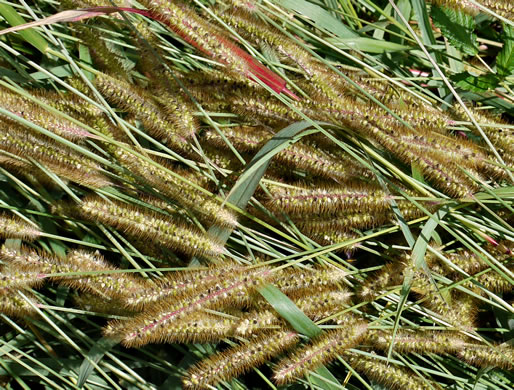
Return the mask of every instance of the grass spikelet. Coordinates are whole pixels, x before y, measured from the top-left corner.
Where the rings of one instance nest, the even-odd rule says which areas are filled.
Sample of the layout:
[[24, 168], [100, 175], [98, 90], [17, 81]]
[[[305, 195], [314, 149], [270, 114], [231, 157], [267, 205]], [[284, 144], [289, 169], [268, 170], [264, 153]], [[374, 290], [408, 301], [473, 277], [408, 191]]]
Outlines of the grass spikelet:
[[223, 248], [196, 228], [172, 221], [165, 216], [146, 209], [116, 201], [109, 202], [98, 197], [90, 197], [83, 200], [81, 204], [77, 206], [77, 211], [80, 216], [89, 220], [96, 221], [112, 226], [133, 236], [159, 241], [165, 247], [190, 255], [196, 254], [202, 256], [215, 256], [220, 254]]
[[[401, 353], [418, 353], [422, 354], [435, 353], [439, 354], [448, 353], [452, 353], [461, 350], [466, 344], [463, 337], [456, 332], [444, 331], [420, 331], [415, 332], [403, 330], [399, 330], [394, 337], [394, 351]], [[387, 351], [393, 339], [392, 331], [369, 331], [367, 335], [367, 340], [376, 348], [383, 351]]]
[[[345, 290], [339, 291], [321, 291], [317, 293], [311, 290], [308, 294], [305, 290], [296, 291], [290, 294], [293, 301], [300, 310], [313, 321], [316, 321], [333, 315], [340, 311], [350, 299], [353, 294]], [[283, 327], [287, 326], [285, 322], [278, 315], [275, 311], [262, 309], [268, 305], [264, 300], [256, 300], [251, 303], [254, 310], [242, 316], [235, 327], [234, 334], [245, 337], [279, 327]]]
[[365, 229], [374, 227], [383, 224], [392, 217], [392, 213], [386, 213], [377, 214], [371, 213], [353, 213], [343, 214], [335, 218], [311, 218], [308, 220], [300, 220], [294, 223], [304, 232], [310, 236], [315, 235], [328, 234], [336, 232], [350, 232], [354, 229]]
[[362, 212], [378, 212], [388, 208], [387, 196], [379, 187], [355, 183], [342, 186], [333, 186], [324, 188], [315, 187], [311, 188], [302, 186], [295, 186], [295, 188], [286, 188], [278, 186], [270, 186], [271, 199], [267, 204], [272, 210], [284, 212], [292, 216], [301, 216], [313, 214], [320, 216], [337, 216], [342, 214]]
[[42, 284], [46, 275], [42, 274], [36, 270], [24, 271], [18, 270], [13, 266], [3, 267], [0, 273], [0, 290], [3, 289], [8, 288], [13, 290], [18, 289], [34, 287], [35, 288]]
[[[230, 91], [230, 94], [224, 96], [224, 107], [246, 119], [252, 122], [256, 119], [264, 123], [271, 125], [284, 124], [302, 119], [299, 115], [291, 110], [281, 102], [269, 99], [269, 97], [263, 95], [260, 91], [256, 91], [250, 88], [237, 88]], [[295, 104], [300, 107], [302, 105]]]
[[[477, 0], [477, 3], [487, 8], [501, 16], [505, 18], [510, 20], [514, 20], [514, 13], [511, 2], [508, 0]], [[481, 11], [479, 7], [468, 1], [454, 0], [433, 0], [432, 2], [437, 5], [441, 7], [446, 7], [461, 11], [465, 13], [470, 15], [475, 16]]]
[[62, 259], [59, 259], [45, 252], [39, 251], [23, 246], [19, 249], [13, 249], [3, 245], [0, 249], [0, 260], [8, 266], [21, 271], [33, 271], [37, 270], [40, 274], [53, 274], [59, 272]]
[[498, 345], [492, 346], [473, 344], [465, 344], [467, 345], [456, 353], [458, 357], [472, 365], [480, 367], [498, 367], [510, 370], [514, 369], [514, 349], [512, 346], [504, 345]]
[[105, 42], [105, 38], [98, 31], [92, 30], [87, 26], [78, 26], [78, 35], [82, 41], [89, 49], [96, 64], [98, 64], [101, 69], [108, 73], [123, 75], [125, 72], [125, 67], [115, 51], [110, 49]]
[[295, 303], [299, 308], [303, 312], [313, 321], [317, 321], [333, 315], [345, 308], [353, 295], [354, 294], [343, 289], [338, 291], [323, 291], [317, 294], [311, 294], [294, 299]]
[[247, 337], [254, 334], [268, 331], [273, 328], [283, 327], [285, 324], [283, 320], [279, 317], [275, 311], [267, 310], [259, 310], [257, 311], [253, 311], [244, 315], [237, 323], [234, 329], [234, 335], [236, 336]]
[[183, 384], [186, 389], [201, 389], [215, 385], [221, 381], [226, 381], [238, 376], [254, 367], [258, 366], [274, 356], [286, 350], [298, 342], [298, 334], [288, 331], [279, 331], [264, 335], [259, 338], [217, 354], [206, 359], [189, 369], [187, 374], [183, 379]]
[[[94, 294], [108, 300], [116, 300], [118, 305], [123, 305], [125, 301], [139, 294], [144, 294], [146, 289], [154, 287], [154, 284], [142, 278], [136, 277], [129, 273], [117, 273], [119, 269], [108, 262], [97, 252], [91, 252], [80, 250], [71, 251], [66, 258], [59, 258], [46, 253], [23, 247], [19, 250], [11, 249], [3, 245], [0, 251], [0, 259], [8, 264], [8, 267], [20, 273], [32, 274], [36, 281], [42, 278], [47, 278], [52, 281], [87, 293]], [[96, 274], [80, 275], [80, 273], [103, 271]], [[68, 273], [75, 273], [78, 275], [63, 275]]]
[[[467, 13], [474, 16], [479, 12], [479, 8], [467, 1], [457, 0], [431, 0], [432, 4], [441, 7], [445, 7], [450, 8]], [[480, 0], [478, 2], [480, 3], [484, 0]]]
[[386, 386], [392, 389], [405, 390], [433, 390], [434, 387], [417, 376], [411, 371], [405, 368], [394, 366], [382, 360], [375, 359], [359, 355], [351, 355], [347, 354], [343, 357], [347, 358], [348, 363], [357, 371], [362, 373], [378, 383]]
[[161, 279], [155, 280], [153, 286], [146, 286], [144, 289], [135, 291], [131, 296], [127, 297], [124, 301], [127, 306], [136, 310], [140, 310], [144, 307], [158, 301], [172, 297], [178, 297], [182, 299], [185, 297], [192, 297], [201, 293], [202, 290], [216, 284], [228, 274], [233, 275], [240, 274], [245, 272], [243, 267], [230, 265], [226, 263], [221, 263], [221, 265], [215, 266], [205, 269], [197, 269], [187, 268], [182, 271], [168, 274]]
[[[355, 239], [359, 237], [360, 235], [356, 233], [344, 231], [321, 231], [319, 232], [312, 233], [309, 237], [318, 243], [322, 245], [332, 245]], [[336, 250], [336, 252], [344, 252], [348, 254], [352, 254], [354, 250], [358, 248], [359, 244], [348, 245], [343, 248]]]
[[89, 275], [84, 275], [54, 276], [52, 279], [62, 284], [78, 290], [88, 292], [124, 303], [128, 298], [138, 294], [144, 294], [145, 288], [149, 288], [154, 285], [145, 279], [136, 277], [129, 273], [122, 273], [112, 272], [119, 270], [108, 262], [98, 253], [76, 250], [69, 253], [66, 260], [60, 262], [60, 272], [77, 272], [106, 271], [101, 273]]
[[[392, 212], [390, 202], [394, 196], [385, 192], [379, 185], [366, 184], [362, 182], [349, 182], [341, 185], [311, 186], [296, 184], [293, 188], [287, 187], [270, 185], [269, 189], [271, 197], [265, 204], [272, 210], [286, 213], [294, 219], [302, 218], [306, 215], [316, 215], [315, 221], [344, 218], [350, 214], [356, 223], [360, 218], [356, 214], [362, 215], [362, 224], [371, 214], [377, 215], [377, 219], [384, 218], [379, 216]], [[422, 212], [412, 204], [405, 200], [398, 200], [397, 204], [402, 214], [406, 220], [421, 216]], [[430, 204], [425, 204], [430, 210], [438, 207], [436, 203]]]
[[[509, 293], [514, 289], [514, 285], [507, 280], [499, 274], [494, 271], [492, 271], [485, 274], [481, 275], [476, 278], [476, 281], [483, 285], [487, 290], [498, 293]], [[511, 271], [514, 269], [514, 267], [510, 267]]]
[[73, 297], [73, 301], [76, 306], [84, 310], [108, 315], [125, 316], [131, 316], [135, 314], [135, 312], [129, 309], [125, 308], [121, 302], [115, 299], [112, 299], [105, 296], [100, 296], [93, 293], [85, 292], [81, 292]]
[[204, 343], [218, 341], [226, 337], [231, 336], [234, 325], [234, 320], [229, 319], [201, 312], [194, 312], [183, 317], [168, 323], [165, 328], [160, 328], [151, 339], [134, 341], [130, 346], [137, 347], [141, 345], [137, 341], [141, 341], [142, 345], [148, 342], [157, 343]]
[[188, 140], [180, 132], [173, 123], [167, 120], [164, 114], [148, 92], [127, 82], [105, 74], [98, 74], [95, 79], [95, 86], [105, 97], [109, 101], [127, 112], [136, 116], [142, 123], [148, 133], [155, 137], [160, 141], [173, 147], [189, 155], [194, 155]]
[[[488, 267], [487, 263], [486, 263], [476, 254], [472, 251], [468, 250], [462, 250], [457, 252], [445, 254], [446, 258], [453, 264], [457, 266], [465, 272], [468, 273], [475, 273], [480, 271]], [[444, 263], [433, 258], [427, 263], [432, 267], [438, 265], [446, 269], [447, 272], [452, 272], [455, 270]]]
[[154, 0], [146, 0], [141, 3], [150, 9], [150, 13], [157, 19], [165, 24], [187, 42], [213, 58], [224, 65], [226, 70], [233, 76], [247, 83], [253, 83], [252, 77], [256, 77], [268, 85], [278, 93], [285, 92], [294, 97], [285, 87], [285, 81], [265, 67], [257, 60], [243, 50], [221, 31], [197, 14], [185, 4], [177, 4], [168, 1]]
[[[75, 141], [86, 138], [91, 135], [90, 133], [68, 120], [54, 115], [41, 107], [37, 104], [9, 91], [4, 88], [0, 88], [0, 98], [2, 102], [2, 107], [16, 115], [67, 139]], [[16, 125], [14, 120], [3, 116], [2, 117], [6, 124], [12, 124]]]
[[269, 270], [260, 268], [246, 273], [229, 278], [225, 278], [194, 296], [177, 300], [176, 298], [160, 301], [148, 307], [140, 314], [127, 320], [110, 322], [103, 332], [110, 337], [119, 338], [126, 347], [137, 347], [162, 340], [162, 334], [168, 334], [167, 329], [177, 321], [202, 308], [219, 308], [229, 302], [249, 296], [255, 292], [270, 276]]
[[398, 285], [402, 283], [404, 278], [404, 271], [406, 267], [406, 264], [402, 262], [396, 262], [394, 263], [389, 263], [383, 266], [379, 271], [368, 277], [364, 283], [361, 286], [359, 294], [363, 300], [373, 301], [375, 297], [379, 295], [388, 287], [394, 285]]
[[[216, 147], [212, 144], [206, 142], [202, 138], [200, 141], [203, 152], [206, 158], [215, 167], [234, 172], [240, 172], [244, 166], [240, 160], [234, 156], [233, 152], [226, 149]], [[249, 161], [250, 157], [244, 153], [240, 153], [245, 161]]]
[[192, 104], [183, 97], [180, 92], [173, 95], [167, 91], [161, 89], [159, 92], [159, 96], [158, 101], [163, 108], [166, 120], [173, 124], [178, 133], [189, 140], [193, 135], [197, 134], [199, 125], [198, 121], [193, 114], [194, 110]]
[[14, 238], [21, 239], [27, 241], [32, 241], [37, 239], [40, 235], [40, 231], [35, 227], [22, 220], [18, 217], [11, 216], [5, 213], [0, 213], [0, 237], [5, 238]]
[[302, 377], [310, 371], [335, 359], [337, 355], [349, 348], [356, 346], [362, 338], [367, 330], [367, 324], [362, 323], [355, 323], [347, 328], [325, 333], [317, 339], [310, 345], [294, 353], [289, 357], [280, 361], [274, 371], [274, 380], [279, 384], [291, 383], [298, 377]]
[[[494, 116], [481, 110], [477, 110], [472, 107], [468, 107], [477, 121], [482, 124], [482, 129], [492, 143], [494, 145], [506, 164], [511, 167], [514, 167], [514, 130], [507, 127], [509, 123], [498, 116]], [[469, 119], [460, 104], [453, 107], [453, 113], [459, 120], [468, 121]], [[473, 128], [474, 133], [476, 134], [476, 129]]]
[[324, 67], [305, 50], [282, 33], [274, 28], [266, 24], [259, 19], [255, 18], [248, 12], [241, 12], [238, 8], [235, 12], [231, 12], [221, 13], [220, 16], [223, 20], [237, 28], [243, 35], [259, 44], [264, 43], [276, 49], [280, 55], [298, 65], [306, 77], [320, 93], [316, 97], [321, 97], [332, 99], [340, 97], [334, 81], [337, 77]]
[[71, 93], [58, 92], [36, 89], [31, 89], [30, 94], [42, 101], [58, 110], [77, 117], [79, 120], [92, 117], [97, 117], [102, 115], [102, 110], [89, 102], [88, 102], [81, 97]]
[[[25, 299], [18, 295], [17, 290], [13, 289], [3, 288], [0, 291], [0, 313], [10, 316], [15, 316], [22, 319], [28, 317], [33, 317], [37, 316], [37, 312]], [[35, 306], [39, 305], [34, 295], [24, 290], [24, 294]]]
[[[274, 160], [281, 164], [291, 167], [303, 170], [312, 174], [327, 178], [331, 178], [337, 181], [347, 181], [359, 174], [361, 170], [354, 170], [355, 166], [346, 164], [346, 161], [338, 156], [331, 155], [329, 152], [322, 150], [315, 143], [303, 142], [299, 141], [274, 156]], [[259, 150], [274, 134], [259, 127], [245, 126], [238, 127], [232, 127], [224, 130], [224, 134], [233, 145], [237, 149], [251, 152]], [[228, 147], [219, 135], [213, 131], [208, 131], [204, 135], [209, 141], [213, 141], [217, 146], [225, 148]]]
[[434, 285], [430, 283], [426, 276], [424, 278], [420, 277], [420, 273], [417, 273], [412, 288], [413, 291], [420, 292], [424, 295], [424, 300], [423, 305], [438, 313], [447, 321], [457, 328], [467, 331], [473, 331], [476, 327], [477, 306], [472, 297], [468, 295], [459, 295], [451, 296], [451, 302], [446, 302], [441, 294]]
[[483, 161], [487, 159], [486, 154], [475, 144], [460, 138], [452, 136], [447, 136], [431, 132], [424, 131], [417, 134], [407, 134], [398, 136], [398, 141], [407, 145], [413, 153], [424, 154], [438, 160], [448, 163], [461, 165], [466, 167], [475, 168]]
[[28, 156], [41, 163], [61, 177], [92, 188], [102, 188], [112, 183], [101, 172], [101, 167], [97, 165], [94, 161], [68, 148], [63, 145], [57, 144], [46, 137], [33, 134], [20, 127], [10, 126], [8, 131], [6, 131], [6, 122], [0, 124], [4, 129], [0, 131], [0, 150], [3, 150], [23, 158]]
[[288, 268], [280, 272], [274, 273], [272, 282], [285, 293], [296, 292], [306, 289], [310, 290], [326, 288], [328, 286], [333, 286], [344, 281], [347, 274], [343, 269], [331, 266], [326, 268], [308, 268], [296, 269]]
[[[235, 226], [237, 222], [237, 218], [232, 212], [221, 206], [221, 204], [203, 193], [173, 176], [138, 157], [117, 148], [115, 155], [121, 164], [143, 179], [168, 197], [178, 202], [185, 208], [191, 210], [200, 218], [202, 222], [218, 224], [224, 226]], [[185, 171], [176, 171], [167, 164], [160, 160], [157, 160], [158, 163], [193, 182], [202, 186], [204, 179]]]
[[425, 177], [429, 179], [442, 191], [451, 196], [467, 197], [478, 191], [479, 187], [468, 178], [457, 166], [447, 159], [439, 159], [433, 155], [423, 153], [416, 149], [412, 150], [407, 142], [402, 141], [398, 134], [407, 134], [411, 132], [405, 129], [400, 131], [397, 126], [385, 125], [376, 119], [365, 118], [365, 120], [359, 119], [357, 125], [361, 127], [362, 132], [375, 140], [394, 155], [401, 159], [406, 164], [416, 163], [422, 171]]

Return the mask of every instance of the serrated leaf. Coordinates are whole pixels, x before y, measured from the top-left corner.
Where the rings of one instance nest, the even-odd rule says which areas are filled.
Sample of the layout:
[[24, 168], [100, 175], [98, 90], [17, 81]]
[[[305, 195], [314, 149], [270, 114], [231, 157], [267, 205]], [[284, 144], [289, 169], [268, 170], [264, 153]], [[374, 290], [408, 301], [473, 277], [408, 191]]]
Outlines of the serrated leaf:
[[431, 15], [434, 25], [440, 29], [444, 37], [446, 37], [450, 43], [452, 45], [466, 54], [474, 56], [478, 51], [477, 37], [474, 31], [476, 24], [474, 18], [470, 15], [466, 14], [462, 11], [451, 8], [433, 6], [431, 10]]
[[504, 39], [503, 41], [504, 45], [502, 49], [498, 55], [496, 61], [496, 69], [499, 76], [503, 78], [509, 76], [514, 73], [514, 28], [508, 25], [504, 25]]
[[499, 79], [496, 75], [492, 74], [488, 74], [477, 76], [475, 76], [467, 72], [463, 72], [458, 74], [457, 74], [450, 77], [452, 81], [454, 81], [456, 85], [464, 90], [475, 92], [485, 92], [489, 90], [494, 90], [498, 85]]

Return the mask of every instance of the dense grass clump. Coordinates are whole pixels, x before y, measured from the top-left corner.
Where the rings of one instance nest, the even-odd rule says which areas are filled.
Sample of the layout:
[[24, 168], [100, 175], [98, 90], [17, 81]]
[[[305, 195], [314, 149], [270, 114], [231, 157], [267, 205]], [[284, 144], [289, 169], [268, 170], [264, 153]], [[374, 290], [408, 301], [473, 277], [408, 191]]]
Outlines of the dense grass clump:
[[514, 18], [508, 1], [293, 1], [64, 1], [38, 1], [0, 3], [1, 28], [35, 22], [0, 33], [0, 329], [0, 377], [4, 388], [167, 389], [171, 388], [462, 389], [510, 389], [513, 385], [514, 196]]

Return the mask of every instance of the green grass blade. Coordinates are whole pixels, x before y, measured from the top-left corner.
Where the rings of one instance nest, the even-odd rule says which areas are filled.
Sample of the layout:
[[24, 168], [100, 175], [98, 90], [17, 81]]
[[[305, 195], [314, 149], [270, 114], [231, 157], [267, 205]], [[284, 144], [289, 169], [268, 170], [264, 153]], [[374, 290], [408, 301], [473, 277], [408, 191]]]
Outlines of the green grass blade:
[[[245, 168], [245, 170], [231, 190], [227, 198], [227, 202], [231, 203], [240, 208], [245, 208], [247, 203], [250, 199], [258, 185], [261, 178], [264, 174], [272, 157], [292, 144], [300, 139], [300, 137], [296, 137], [299, 133], [311, 127], [311, 123], [306, 121], [301, 121], [292, 124], [283, 129], [273, 136], [273, 138], [264, 145]], [[322, 124], [320, 122], [315, 123]]]
[[79, 369], [77, 383], [77, 387], [82, 388], [86, 382], [88, 378], [93, 371], [94, 365], [98, 363], [108, 351], [110, 351], [114, 346], [118, 344], [118, 341], [111, 338], [103, 337], [95, 343], [83, 361]]
[[286, 8], [301, 14], [305, 15], [316, 24], [316, 26], [324, 29], [342, 38], [353, 38], [358, 37], [358, 34], [346, 26], [340, 21], [335, 18], [331, 13], [316, 5], [303, 0], [279, 0], [277, 3]]
[[[272, 306], [279, 314], [283, 318], [298, 332], [310, 338], [313, 338], [321, 334], [322, 330], [310, 319], [279, 289], [271, 284], [267, 284], [258, 291]], [[317, 374], [327, 380], [311, 376], [316, 385], [326, 390], [334, 390], [342, 387], [336, 387], [331, 383], [338, 383], [338, 381], [324, 365], [316, 370]]]
[[[29, 30], [20, 31], [19, 33], [22, 38], [42, 53], [46, 53], [48, 47], [48, 43], [43, 37], [40, 33], [33, 29], [27, 29]], [[8, 22], [12, 26], [22, 25], [26, 23], [24, 19], [19, 15], [13, 7], [7, 4], [3, 3], [0, 6], [0, 13]]]
[[321, 329], [311, 320], [283, 293], [275, 286], [268, 284], [258, 291], [288, 323], [298, 332], [310, 338], [316, 337], [321, 333]]

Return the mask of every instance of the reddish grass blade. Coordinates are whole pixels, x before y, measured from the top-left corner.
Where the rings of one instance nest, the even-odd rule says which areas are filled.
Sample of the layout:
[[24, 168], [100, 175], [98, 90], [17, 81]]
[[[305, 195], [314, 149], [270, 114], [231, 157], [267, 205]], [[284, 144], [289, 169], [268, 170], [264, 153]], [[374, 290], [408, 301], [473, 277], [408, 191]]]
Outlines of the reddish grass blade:
[[[93, 7], [75, 10], [66, 10], [46, 18], [9, 28], [0, 31], [0, 35], [24, 30], [30, 28], [64, 22], [75, 22], [94, 17], [123, 11], [142, 15], [148, 17], [157, 21], [162, 22], [162, 18], [157, 14], [151, 11], [141, 10], [133, 8], [115, 7]], [[286, 81], [276, 74], [267, 68], [261, 63], [231, 41], [220, 37], [223, 44], [233, 52], [238, 57], [246, 63], [252, 74], [276, 92], [286, 94], [296, 100], [300, 99], [286, 87]], [[189, 42], [200, 50], [204, 52], [201, 45], [195, 42]]]

